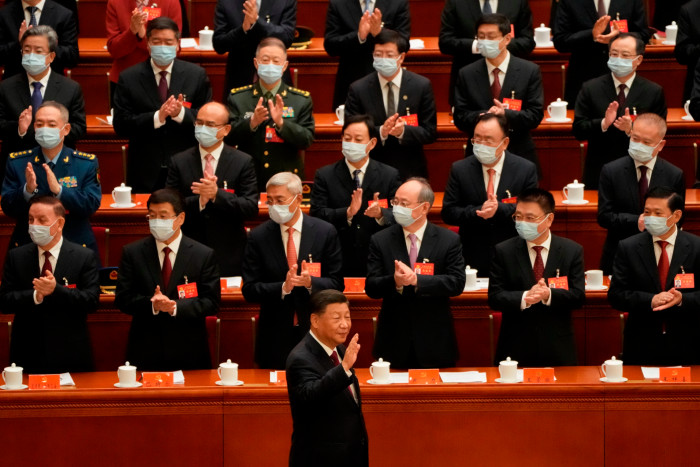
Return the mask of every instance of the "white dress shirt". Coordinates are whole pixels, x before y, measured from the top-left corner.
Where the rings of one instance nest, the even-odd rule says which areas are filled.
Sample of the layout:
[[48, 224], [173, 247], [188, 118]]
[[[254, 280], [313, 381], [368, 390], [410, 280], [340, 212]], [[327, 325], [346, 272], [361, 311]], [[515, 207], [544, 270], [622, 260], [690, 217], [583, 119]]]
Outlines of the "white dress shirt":
[[[51, 254], [49, 258], [49, 262], [51, 266], [51, 270], [55, 272], [58, 258], [63, 241], [62, 235], [58, 242], [52, 248], [48, 250]], [[44, 255], [45, 250], [42, 247], [38, 247], [38, 258], [40, 266], [39, 270], [42, 271], [46, 259]], [[40, 302], [37, 298], [37, 293], [35, 289], [33, 295], [33, 300], [36, 305], [43, 303], [43, 298]], [[60, 277], [56, 281], [58, 286]]]
[[360, 181], [360, 185], [362, 185], [364, 178], [369, 162], [369, 158], [367, 158], [364, 164], [359, 168], [357, 168], [352, 165], [345, 159], [346, 166], [348, 167], [350, 174], [354, 184], [354, 174], [355, 170], [360, 170], [358, 177]]
[[[42, 23], [40, 23], [41, 14], [44, 8], [45, 2], [47, 0], [41, 0], [36, 6], [37, 10], [36, 10], [34, 15], [38, 26]], [[22, 0], [22, 5], [24, 16], [26, 22], [26, 26], [29, 27], [31, 19], [31, 14], [27, 9], [30, 5]]]
[[[170, 248], [169, 256], [171, 267], [172, 269], [174, 267], [178, 250], [181, 242], [182, 236], [181, 230], [178, 230], [178, 234], [176, 238], [168, 245], [163, 242], [156, 240], [156, 246], [158, 254], [161, 271], [163, 266], [165, 255], [163, 250], [166, 246]], [[176, 304], [172, 316], [175, 317], [177, 312], [177, 306]], [[154, 309], [152, 304], [152, 309], [154, 316], [160, 313]], [[166, 293], [165, 289], [160, 291], [164, 294]], [[167, 284], [164, 286], [167, 287]]]
[[645, 164], [635, 161], [634, 162], [636, 170], [637, 181], [639, 182], [641, 178], [641, 170], [639, 169], [642, 165], [647, 167], [646, 175], [647, 183], [649, 183], [651, 178], [652, 172], [654, 169], [657, 158], [655, 155], [650, 161]]
[[[170, 87], [172, 72], [174, 61], [170, 63], [166, 69], [162, 70], [158, 67], [152, 59], [150, 61], [154, 73], [154, 77], [156, 82], [156, 88], [158, 88], [161, 78], [160, 71], [167, 71], [166, 79], [169, 89]], [[154, 129], [157, 129], [164, 125], [167, 121], [167, 117], [165, 122], [161, 123], [159, 117], [159, 110], [156, 110], [154, 114]], [[180, 111], [176, 117], [172, 117], [172, 120], [178, 123], [182, 123], [185, 113], [185, 108], [183, 104]]]
[[[538, 245], [533, 242], [528, 241], [526, 242], [531, 266], [533, 269], [537, 253], [533, 248], [535, 246], [542, 246], [543, 248], [540, 253], [543, 263], [546, 269], [549, 250], [550, 250], [552, 236], [550, 231], [548, 231], [548, 235], [546, 239], [542, 244]], [[525, 298], [529, 290], [525, 290], [523, 294], [520, 307], [523, 310], [530, 307], [525, 301]], [[550, 290], [549, 298], [542, 303], [547, 306], [551, 305], [552, 294]], [[545, 221], [543, 217], [539, 222]]]

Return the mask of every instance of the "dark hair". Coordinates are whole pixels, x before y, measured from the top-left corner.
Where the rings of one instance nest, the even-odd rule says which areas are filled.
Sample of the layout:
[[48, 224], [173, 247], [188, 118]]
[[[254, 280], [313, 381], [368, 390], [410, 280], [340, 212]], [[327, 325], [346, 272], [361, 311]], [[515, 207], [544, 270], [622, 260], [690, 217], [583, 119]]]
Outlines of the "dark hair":
[[403, 183], [407, 183], [411, 181], [415, 181], [421, 184], [421, 188], [418, 197], [418, 202], [421, 203], [428, 202], [429, 206], [432, 207], [435, 198], [434, 193], [431, 187], [429, 182], [426, 178], [420, 177], [410, 177]]
[[32, 197], [29, 201], [29, 206], [36, 204], [41, 204], [53, 207], [54, 212], [56, 216], [64, 218], [66, 213], [64, 207], [59, 199], [53, 196], [42, 195]]
[[507, 119], [504, 115], [499, 115], [492, 113], [485, 113], [478, 116], [476, 122], [475, 127], [481, 122], [487, 122], [490, 120], [496, 120], [503, 132], [504, 137], [509, 137], [509, 127]]
[[62, 119], [65, 123], [69, 123], [69, 112], [67, 108], [61, 103], [53, 100], [44, 101], [38, 108], [37, 111], [43, 108], [48, 107], [54, 108], [58, 110]]
[[511, 32], [511, 24], [509, 19], [504, 15], [497, 13], [483, 15], [477, 22], [476, 25], [476, 32], [481, 25], [497, 25], [500, 31], [504, 37]]
[[410, 45], [409, 41], [403, 36], [394, 30], [388, 29], [385, 28], [376, 36], [374, 42], [380, 45], [391, 43], [396, 44], [399, 54], [408, 52]]
[[636, 44], [635, 49], [635, 53], [638, 55], [643, 55], [645, 51], [645, 43], [637, 33], [620, 33], [611, 40], [609, 44], [609, 48], [611, 48], [614, 42], [618, 40], [623, 39], [630, 37], [634, 39]]
[[147, 202], [147, 208], [150, 208], [151, 204], [158, 204], [167, 203], [171, 204], [176, 215], [178, 215], [182, 212], [184, 212], [184, 200], [179, 192], [171, 188], [165, 188], [154, 191], [150, 196]]
[[180, 40], [180, 31], [178, 27], [176, 22], [170, 18], [165, 16], [161, 16], [152, 20], [148, 22], [146, 33], [147, 38], [150, 38], [153, 30], [166, 30], [168, 29], [174, 31], [177, 39]]
[[517, 203], [526, 202], [533, 202], [538, 204], [546, 214], [553, 213], [555, 212], [555, 203], [553, 195], [548, 191], [538, 188], [530, 188], [523, 191], [517, 198]]
[[645, 201], [648, 199], [663, 199], [667, 200], [667, 204], [672, 213], [678, 210], [684, 211], [684, 198], [676, 192], [669, 188], [664, 186], [656, 186], [648, 191], [645, 197]]
[[345, 303], [349, 304], [347, 297], [340, 291], [333, 289], [326, 289], [313, 293], [310, 298], [310, 313], [320, 315], [325, 312], [328, 305], [337, 303], [340, 304]]
[[58, 43], [58, 38], [57, 34], [53, 28], [47, 25], [38, 25], [30, 28], [25, 31], [21, 38], [20, 42], [20, 46], [23, 45], [26, 38], [32, 36], [44, 36], [47, 38], [49, 47], [49, 52], [56, 52], [57, 47]]
[[341, 134], [344, 134], [346, 129], [352, 124], [361, 123], [367, 126], [370, 138], [377, 138], [377, 132], [374, 121], [372, 116], [367, 114], [358, 114], [344, 117], [344, 121]]

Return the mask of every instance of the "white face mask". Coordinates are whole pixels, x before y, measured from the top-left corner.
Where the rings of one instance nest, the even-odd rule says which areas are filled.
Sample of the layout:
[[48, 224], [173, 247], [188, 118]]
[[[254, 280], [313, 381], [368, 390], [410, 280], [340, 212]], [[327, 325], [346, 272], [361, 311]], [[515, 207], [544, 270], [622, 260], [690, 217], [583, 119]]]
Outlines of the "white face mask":
[[404, 228], [409, 226], [422, 217], [422, 215], [417, 218], [412, 217], [412, 212], [417, 209], [423, 205], [423, 203], [421, 203], [414, 208], [410, 208], [398, 205], [393, 205], [392, 211], [395, 221]]
[[628, 149], [628, 154], [636, 161], [641, 163], [645, 163], [649, 161], [654, 157], [653, 153], [656, 148], [660, 143], [652, 147], [639, 142], [630, 141]]
[[32, 242], [39, 246], [43, 247], [51, 242], [54, 238], [54, 236], [50, 234], [51, 228], [56, 224], [57, 220], [49, 226], [39, 225], [33, 224], [29, 224], [28, 228], [28, 232], [31, 238]]
[[293, 201], [294, 196], [292, 200], [289, 204], [283, 205], [279, 204], [271, 205], [269, 207], [269, 215], [272, 220], [280, 225], [285, 224], [291, 220], [296, 212], [296, 210], [293, 212], [290, 211], [290, 206]]
[[493, 147], [481, 144], [473, 144], [473, 152], [475, 156], [480, 163], [484, 165], [490, 165], [495, 163], [498, 159], [496, 152], [503, 142], [502, 140], [497, 147]]
[[161, 242], [164, 242], [170, 238], [175, 234], [174, 226], [174, 222], [175, 218], [171, 218], [169, 219], [149, 219], [149, 226], [151, 234], [153, 235], [155, 239]]
[[366, 149], [369, 143], [365, 144], [346, 141], [342, 141], [342, 152], [345, 158], [350, 162], [358, 162], [363, 159], [367, 156]]

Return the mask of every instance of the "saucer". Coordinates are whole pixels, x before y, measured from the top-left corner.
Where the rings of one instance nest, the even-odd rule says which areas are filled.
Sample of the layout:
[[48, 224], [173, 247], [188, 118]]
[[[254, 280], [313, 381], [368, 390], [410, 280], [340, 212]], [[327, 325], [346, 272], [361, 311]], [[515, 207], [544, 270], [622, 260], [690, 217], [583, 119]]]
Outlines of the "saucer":
[[340, 126], [344, 125], [344, 121], [338, 120], [334, 122], [335, 125], [339, 125]]
[[26, 385], [22, 384], [22, 385], [15, 387], [13, 387], [11, 388], [6, 385], [4, 385], [0, 386], [0, 389], [5, 390], [20, 390], [27, 389], [28, 387], [28, 385]]
[[570, 122], [573, 120], [571, 118], [567, 118], [561, 119], [553, 118], [550, 117], [545, 119], [545, 121], [552, 123], [565, 123]]
[[514, 384], [522, 382], [517, 380], [513, 381], [506, 381], [501, 378], [497, 378], [496, 377], [495, 382], [505, 384]]
[[608, 286], [603, 285], [601, 286], [590, 286], [586, 285], [585, 288], [585, 290], [590, 291], [603, 291], [608, 289]]
[[608, 381], [607, 377], [604, 377], [600, 378], [601, 383], [602, 382], [617, 383], [625, 382], [629, 379], [624, 377], [619, 380], [615, 381]]
[[118, 382], [114, 384], [115, 387], [120, 388], [135, 388], [143, 386], [141, 382], [136, 382], [132, 384], [126, 385], [122, 385], [122, 384]]
[[216, 385], [223, 386], [239, 386], [244, 384], [244, 382], [240, 380], [238, 380], [232, 384], [226, 384], [221, 380], [219, 380], [215, 382]]
[[383, 383], [378, 382], [373, 379], [366, 380], [368, 384], [379, 385], [388, 385], [393, 383], [390, 381]]
[[693, 117], [691, 115], [687, 115], [682, 116], [682, 120], [687, 121], [694, 121]]
[[132, 208], [136, 206], [136, 203], [122, 204], [113, 203], [109, 205], [111, 206], [109, 207], [116, 208]]
[[553, 41], [547, 41], [549, 42], [540, 43], [536, 43], [536, 48], [543, 48], [554, 47]]
[[568, 205], [585, 205], [589, 203], [589, 200], [584, 200], [580, 202], [573, 202], [569, 200], [562, 200], [562, 203]]

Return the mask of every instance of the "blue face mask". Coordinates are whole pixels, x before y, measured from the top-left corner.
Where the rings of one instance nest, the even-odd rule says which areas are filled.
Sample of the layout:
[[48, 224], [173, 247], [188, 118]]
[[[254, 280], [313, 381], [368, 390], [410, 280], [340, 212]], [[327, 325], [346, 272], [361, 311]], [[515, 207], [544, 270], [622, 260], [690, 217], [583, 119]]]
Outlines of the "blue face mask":
[[260, 78], [264, 83], [268, 85], [272, 85], [281, 79], [283, 74], [283, 65], [267, 64], [260, 64], [259, 62], [258, 66], [257, 73]]
[[346, 141], [342, 141], [342, 152], [345, 158], [350, 162], [357, 162], [363, 159], [367, 156], [366, 149], [369, 143], [365, 144]]
[[373, 66], [376, 71], [381, 75], [386, 78], [393, 76], [398, 70], [397, 58], [374, 57], [373, 60]]
[[492, 59], [497, 57], [501, 52], [499, 47], [502, 40], [496, 40], [478, 39], [478, 49], [482, 56], [486, 58]]
[[496, 152], [503, 142], [503, 140], [498, 146], [494, 147], [489, 146], [481, 144], [473, 144], [473, 152], [475, 156], [480, 163], [486, 165], [490, 165], [495, 163], [498, 159]]
[[645, 163], [649, 161], [654, 157], [653, 154], [654, 151], [658, 145], [651, 147], [639, 142], [630, 141], [628, 150], [628, 154], [636, 161], [641, 163]]
[[607, 65], [611, 72], [618, 78], [624, 77], [630, 75], [634, 71], [634, 67], [633, 63], [636, 58], [630, 59], [625, 59], [618, 57], [609, 57]]
[[420, 218], [413, 218], [412, 211], [422, 206], [423, 202], [419, 205], [412, 209], [407, 207], [396, 205], [393, 206], [392, 211], [394, 218], [398, 224], [405, 228], [412, 224]]
[[166, 66], [173, 62], [176, 57], [177, 53], [177, 46], [159, 45], [150, 45], [150, 54], [152, 58], [156, 65], [161, 66]]
[[549, 215], [548, 213], [541, 222], [538, 223], [522, 221], [516, 221], [516, 231], [520, 237], [527, 241], [532, 241], [538, 238], [542, 233], [538, 231], [539, 226], [546, 220]]
[[63, 139], [60, 132], [65, 126], [61, 128], [41, 127], [35, 130], [35, 140], [42, 148], [47, 149], [52, 149], [59, 145]]
[[207, 148], [216, 145], [220, 140], [217, 136], [218, 130], [219, 129], [203, 125], [195, 125], [194, 135], [197, 140], [202, 147]]
[[46, 64], [46, 55], [30, 53], [28, 54], [22, 54], [22, 65], [25, 70], [28, 74], [32, 76], [36, 76], [44, 72], [48, 67]]
[[666, 218], [654, 216], [648, 216], [644, 215], [644, 221], [645, 229], [653, 236], [661, 236], [665, 234], [669, 231], [671, 227], [667, 225], [667, 220], [671, 218], [672, 216]]
[[174, 223], [175, 218], [168, 219], [149, 219], [149, 229], [154, 238], [159, 241], [164, 242], [170, 238], [175, 234]]

